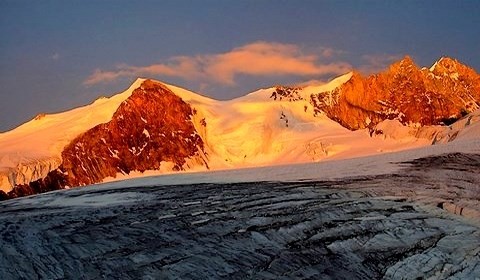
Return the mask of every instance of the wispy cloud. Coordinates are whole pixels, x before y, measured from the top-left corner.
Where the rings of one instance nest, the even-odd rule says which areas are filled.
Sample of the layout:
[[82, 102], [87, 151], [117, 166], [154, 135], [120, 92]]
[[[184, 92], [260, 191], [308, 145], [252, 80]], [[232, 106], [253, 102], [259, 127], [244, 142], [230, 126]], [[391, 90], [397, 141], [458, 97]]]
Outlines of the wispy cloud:
[[114, 70], [104, 71], [100, 69], [97, 69], [82, 83], [87, 86], [100, 83], [104, 83], [113, 81], [123, 77], [135, 77], [153, 75], [161, 75], [175, 77], [180, 77], [185, 79], [196, 78], [198, 74], [198, 67], [192, 59], [185, 57], [176, 57], [170, 59], [168, 63], [164, 64], [155, 64], [141, 67], [135, 66], [131, 66], [124, 64], [117, 65]]
[[346, 51], [332, 48], [325, 47], [321, 47], [321, 56], [325, 58], [334, 58], [343, 55], [347, 53]]
[[361, 57], [364, 63], [359, 69], [362, 73], [367, 74], [375, 73], [383, 70], [391, 64], [396, 61], [402, 58], [402, 55], [398, 54], [367, 54], [369, 55], [364, 55]]
[[55, 53], [51, 55], [50, 58], [51, 59], [55, 61], [59, 60], [60, 58], [60, 54], [59, 53]]
[[351, 69], [351, 65], [344, 62], [333, 62], [327, 63], [320, 61], [324, 58], [331, 58], [337, 54], [334, 50], [325, 48], [319, 53], [306, 53], [298, 45], [259, 41], [236, 48], [224, 53], [189, 56], [183, 56], [173, 57], [163, 63], [141, 66], [119, 65], [112, 70], [105, 71], [97, 68], [84, 82], [86, 86], [113, 81], [122, 77], [149, 76], [164, 76], [177, 77], [187, 80], [199, 80], [212, 82], [225, 85], [234, 85], [237, 75], [260, 76], [266, 76], [270, 77], [287, 75], [304, 76], [310, 76], [330, 74], [343, 74]]

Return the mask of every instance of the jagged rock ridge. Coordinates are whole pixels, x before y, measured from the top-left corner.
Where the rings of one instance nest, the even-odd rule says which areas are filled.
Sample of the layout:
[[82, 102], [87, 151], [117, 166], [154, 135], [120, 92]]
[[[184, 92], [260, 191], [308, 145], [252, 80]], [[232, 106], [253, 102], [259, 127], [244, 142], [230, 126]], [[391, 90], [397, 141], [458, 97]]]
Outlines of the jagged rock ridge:
[[442, 58], [438, 61], [430, 69], [417, 67], [409, 56], [393, 64], [384, 72], [366, 77], [357, 72], [353, 72], [351, 79], [333, 91], [310, 94], [310, 103], [314, 106], [316, 114], [324, 113], [330, 118], [338, 122], [345, 127], [352, 130], [370, 128], [387, 119], [395, 119], [406, 125], [426, 125], [449, 124], [460, 117], [479, 108], [480, 102], [480, 76], [472, 69], [451, 58]]
[[66, 186], [80, 186], [100, 182], [107, 177], [115, 177], [117, 173], [128, 174], [132, 171], [140, 171], [160, 169], [161, 165], [168, 162], [173, 164], [173, 170], [181, 170], [190, 158], [201, 164], [207, 165], [203, 141], [197, 132], [192, 122], [192, 115], [196, 112], [190, 106], [166, 87], [159, 83], [147, 80], [139, 88], [133, 91], [132, 95], [121, 104], [110, 122], [98, 125], [80, 135], [67, 145], [62, 153], [62, 163], [59, 168], [49, 173], [47, 177], [23, 186], [18, 186], [8, 195], [13, 197], [64, 188]]

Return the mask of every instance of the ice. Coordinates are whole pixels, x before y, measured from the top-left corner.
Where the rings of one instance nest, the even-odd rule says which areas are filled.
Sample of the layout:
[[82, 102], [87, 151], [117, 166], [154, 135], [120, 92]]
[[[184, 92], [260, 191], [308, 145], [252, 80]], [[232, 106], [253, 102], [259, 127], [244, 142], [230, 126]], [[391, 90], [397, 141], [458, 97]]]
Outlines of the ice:
[[0, 279], [27, 278], [32, 275], [49, 279], [74, 278], [80, 274], [92, 279], [104, 274], [108, 278], [137, 279], [142, 277], [195, 278], [343, 279], [355, 277], [363, 279], [476, 279], [480, 277], [479, 262], [480, 244], [479, 215], [473, 217], [471, 210], [479, 209], [480, 179], [478, 172], [480, 161], [480, 140], [460, 137], [456, 141], [411, 150], [359, 158], [304, 164], [294, 164], [261, 168], [197, 173], [187, 173], [130, 180], [53, 192], [0, 202]]
[[193, 225], [197, 225], [206, 223], [211, 220], [209, 219], [203, 219], [201, 220], [194, 221], [190, 224]]
[[158, 219], [159, 220], [167, 219], [176, 217], [176, 215], [174, 214], [166, 214], [168, 215], [159, 216]]

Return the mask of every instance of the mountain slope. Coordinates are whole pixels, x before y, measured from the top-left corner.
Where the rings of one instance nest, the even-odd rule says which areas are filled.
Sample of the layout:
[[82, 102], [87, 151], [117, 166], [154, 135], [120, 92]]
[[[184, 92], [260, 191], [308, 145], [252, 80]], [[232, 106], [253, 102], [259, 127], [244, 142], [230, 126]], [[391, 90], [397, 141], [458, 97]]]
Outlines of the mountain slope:
[[12, 185], [23, 184], [45, 177], [50, 171], [58, 167], [61, 163], [61, 153], [64, 147], [72, 141], [75, 137], [96, 125], [107, 122], [111, 119], [114, 113], [122, 102], [131, 95], [134, 89], [138, 88], [144, 79], [138, 79], [125, 91], [110, 98], [101, 98], [89, 105], [74, 109], [69, 111], [56, 114], [40, 114], [34, 119], [22, 125], [11, 131], [0, 133], [0, 190], [10, 189]]
[[204, 150], [204, 145], [192, 122], [192, 115], [196, 114], [189, 105], [161, 83], [146, 80], [142, 82], [140, 86], [132, 91], [131, 95], [121, 103], [109, 121], [95, 126], [82, 133], [65, 146], [61, 154], [62, 162], [58, 167], [50, 171], [47, 176], [28, 184], [19, 184], [13, 191], [13, 196], [21, 196], [45, 190], [61, 189], [67, 186], [79, 186], [101, 182], [105, 178], [120, 173], [127, 174], [134, 170], [142, 172], [146, 170], [158, 170], [167, 162], [172, 164], [171, 170], [181, 170], [188, 160], [194, 160], [199, 164], [207, 165]]
[[429, 69], [419, 69], [409, 57], [392, 65], [386, 72], [364, 78], [355, 72], [345, 74], [324, 85], [297, 88], [280, 86], [260, 90], [230, 101], [217, 101], [175, 86], [151, 80], [139, 79], [126, 91], [110, 98], [99, 99], [90, 105], [59, 114], [41, 116], [9, 132], [0, 134], [0, 190], [13, 197], [127, 177], [184, 170], [222, 169], [283, 164], [347, 158], [394, 151], [453, 140], [465, 130], [469, 130], [469, 137], [478, 137], [478, 113], [466, 116], [460, 124], [445, 125], [478, 108], [480, 80], [474, 70], [452, 59], [442, 58]]

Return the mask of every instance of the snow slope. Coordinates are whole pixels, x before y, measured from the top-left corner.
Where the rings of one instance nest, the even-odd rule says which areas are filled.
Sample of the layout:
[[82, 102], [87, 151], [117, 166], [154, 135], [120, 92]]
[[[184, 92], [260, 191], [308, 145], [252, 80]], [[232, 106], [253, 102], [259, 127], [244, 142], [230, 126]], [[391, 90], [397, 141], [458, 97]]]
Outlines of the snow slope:
[[210, 168], [217, 169], [270, 165], [300, 162], [305, 162], [354, 157], [421, 146], [430, 143], [425, 139], [421, 140], [410, 135], [402, 139], [393, 139], [373, 138], [364, 130], [352, 132], [323, 115], [314, 116], [312, 105], [308, 102], [310, 93], [330, 91], [349, 80], [352, 74], [348, 73], [324, 85], [318, 86], [308, 86], [301, 89], [299, 93], [305, 100], [294, 102], [283, 100], [274, 100], [270, 98], [274, 88], [262, 89], [239, 98], [228, 101], [217, 101], [201, 97], [191, 92], [168, 85], [174, 92], [188, 102], [200, 113], [198, 118], [204, 118], [207, 124], [204, 132], [197, 126], [203, 139], [206, 143], [210, 157]]
[[[328, 161], [313, 163], [300, 163], [254, 168], [244, 168], [232, 170], [224, 170], [205, 172], [186, 172], [157, 176], [150, 176], [100, 184], [95, 187], [109, 189], [142, 186], [194, 184], [207, 183], [228, 183], [274, 181], [291, 182], [302, 181], [332, 180], [352, 177], [391, 174], [403, 168], [401, 163], [420, 158], [452, 153], [480, 154], [480, 138], [475, 139], [462, 139], [441, 145], [432, 145], [389, 153], [372, 155], [354, 158], [337, 159]], [[478, 133], [480, 133], [480, 126], [476, 126]]]

